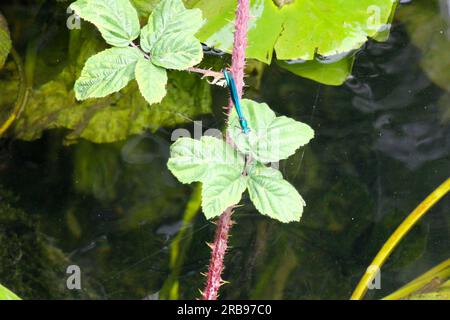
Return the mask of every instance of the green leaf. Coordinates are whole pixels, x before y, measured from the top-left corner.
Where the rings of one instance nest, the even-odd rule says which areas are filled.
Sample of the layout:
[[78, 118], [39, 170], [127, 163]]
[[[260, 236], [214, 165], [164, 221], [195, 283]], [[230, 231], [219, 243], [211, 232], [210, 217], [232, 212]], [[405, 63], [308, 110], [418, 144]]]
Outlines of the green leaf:
[[196, 181], [205, 182], [213, 176], [216, 169], [223, 172], [227, 170], [235, 172], [236, 170], [241, 173], [244, 167], [244, 159], [229, 145], [222, 140], [214, 137], [204, 136], [199, 140], [195, 140], [190, 138], [180, 138], [171, 146], [170, 153], [170, 158], [168, 162], [168, 169], [177, 177], [179, 181], [186, 184]]
[[[270, 64], [274, 49], [278, 59], [283, 60], [297, 59], [312, 60], [316, 52], [324, 57], [350, 51], [359, 47], [366, 41], [367, 37], [376, 37], [380, 31], [388, 28], [391, 15], [396, 0], [361, 0], [357, 1], [339, 0], [297, 0], [285, 4], [280, 8], [271, 0], [252, 0], [250, 10], [251, 19], [249, 23], [248, 40], [249, 45], [246, 52], [246, 58], [254, 58]], [[202, 10], [206, 22], [198, 34], [198, 38], [207, 44], [223, 51], [230, 52], [233, 46], [234, 16], [236, 5], [236, 0], [223, 0], [219, 2], [207, 0], [199, 0], [194, 3], [195, 7]]]
[[[28, 103], [10, 132], [16, 139], [29, 140], [38, 139], [45, 130], [56, 128], [67, 128], [66, 143], [75, 143], [81, 138], [97, 143], [108, 143], [126, 139], [132, 135], [141, 134], [145, 131], [153, 132], [162, 127], [172, 127], [192, 123], [192, 119], [211, 113], [211, 86], [205, 81], [186, 72], [168, 72], [167, 94], [161, 103], [154, 104], [150, 109], [147, 102], [139, 91], [137, 83], [133, 81], [118, 93], [99, 99], [88, 99], [81, 102], [76, 101], [73, 89], [73, 84], [80, 73], [87, 59], [94, 54], [104, 48], [105, 43], [99, 36], [92, 32], [94, 26], [88, 26], [70, 32], [69, 52], [66, 54], [71, 57], [68, 65], [53, 79], [42, 84], [33, 86]], [[12, 73], [8, 79], [0, 79], [0, 108], [9, 108], [14, 102], [19, 85], [17, 77]]]
[[128, 48], [111, 48], [103, 51], [91, 57], [87, 60], [79, 78], [76, 82], [74, 87], [77, 100], [83, 100], [89, 98], [95, 98], [104, 97], [125, 87], [130, 80], [134, 79], [136, 64], [138, 60], [142, 57], [142, 53], [136, 48], [126, 47]]
[[146, 25], [141, 29], [140, 38], [140, 45], [141, 49], [148, 53], [150, 53], [152, 47], [151, 46], [149, 41], [150, 37], [150, 36], [154, 34], [153, 24], [151, 23], [150, 23]]
[[3, 66], [10, 51], [12, 47], [12, 44], [8, 27], [6, 20], [0, 12], [0, 68], [1, 70]]
[[247, 182], [250, 198], [258, 211], [263, 214], [271, 217], [285, 223], [295, 221], [299, 221], [303, 212], [303, 208], [306, 204], [298, 192], [290, 183], [283, 179], [279, 171], [268, 167], [260, 167], [255, 170], [250, 170], [249, 177]]
[[142, 57], [137, 61], [135, 73], [137, 82], [139, 86], [140, 91], [148, 103], [151, 104], [160, 102], [166, 94], [167, 74], [166, 70], [155, 65], [151, 63], [147, 58]]
[[287, 158], [294, 153], [300, 147], [308, 143], [314, 136], [314, 131], [307, 125], [284, 116], [277, 117], [267, 104], [263, 103], [259, 103], [246, 99], [242, 99], [242, 110], [251, 130], [249, 134], [243, 134], [239, 124], [239, 119], [236, 112], [232, 113], [229, 121], [228, 132], [239, 150], [245, 154], [250, 154], [252, 158], [263, 163], [274, 162]]
[[140, 30], [140, 26], [137, 12], [128, 0], [78, 0], [70, 5], [70, 8], [83, 19], [93, 23], [98, 29], [108, 44], [118, 47], [126, 47], [135, 39], [139, 36]]
[[202, 209], [207, 219], [210, 219], [220, 215], [227, 208], [232, 205], [238, 204], [241, 199], [243, 193], [247, 187], [247, 181], [248, 177], [242, 175], [242, 170], [238, 167], [234, 167], [226, 165], [217, 165], [209, 169], [213, 171], [207, 179], [203, 179], [202, 194]]
[[141, 35], [141, 46], [146, 52], [150, 52], [153, 46], [165, 37], [176, 34], [179, 36], [183, 35], [190, 38], [192, 36], [199, 30], [203, 23], [201, 10], [197, 9], [186, 9], [182, 1], [180, 0], [163, 0], [153, 10], [149, 18], [148, 23], [142, 30]]
[[160, 0], [131, 0], [131, 2], [135, 9], [137, 10], [139, 17], [147, 19], [151, 13], [154, 7], [159, 3], [160, 3]]
[[276, 180], [283, 179], [282, 173], [280, 171], [267, 166], [259, 162], [254, 162], [256, 163], [253, 163], [249, 166], [248, 171], [249, 175], [258, 176], [264, 176], [275, 179]]
[[335, 85], [335, 86], [343, 84], [350, 74], [351, 74], [352, 68], [355, 58], [354, 56], [347, 56], [337, 61], [329, 62], [325, 60], [321, 61], [316, 59], [294, 63], [281, 60], [277, 60], [278, 65], [287, 70], [299, 76], [329, 85]]
[[203, 57], [203, 52], [201, 44], [194, 36], [187, 36], [184, 34], [171, 34], [160, 39], [154, 46], [151, 52], [151, 62], [167, 69], [183, 70], [200, 63]]
[[0, 300], [22, 300], [18, 296], [8, 289], [0, 284]]

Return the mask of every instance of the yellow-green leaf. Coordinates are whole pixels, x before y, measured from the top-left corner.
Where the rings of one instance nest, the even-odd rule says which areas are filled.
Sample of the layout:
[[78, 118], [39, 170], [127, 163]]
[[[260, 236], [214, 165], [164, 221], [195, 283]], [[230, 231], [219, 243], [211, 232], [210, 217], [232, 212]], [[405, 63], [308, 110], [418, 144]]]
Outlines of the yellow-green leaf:
[[[250, 14], [252, 18], [249, 22], [247, 57], [257, 59], [266, 63], [270, 63], [274, 49], [278, 59], [283, 60], [298, 59], [313, 60], [315, 53], [326, 56], [347, 52], [360, 47], [370, 37], [377, 37], [379, 33], [389, 28], [392, 12], [395, 7], [396, 0], [306, 0], [284, 1], [280, 9], [272, 0], [251, 0]], [[212, 1], [208, 0], [195, 1], [193, 6], [202, 10], [206, 22], [198, 34], [199, 39], [209, 45], [230, 53], [233, 45], [234, 17], [237, 1], [233, 0]]]
[[306, 124], [284, 116], [277, 117], [267, 104], [263, 103], [259, 103], [246, 99], [242, 99], [242, 110], [250, 128], [249, 134], [244, 134], [239, 124], [239, 118], [236, 112], [231, 113], [229, 124], [227, 130], [239, 150], [245, 154], [250, 154], [252, 158], [263, 163], [275, 162], [287, 158], [294, 153], [300, 147], [308, 143], [314, 136], [314, 132], [312, 128]]
[[17, 295], [5, 287], [0, 284], [0, 300], [22, 300]]
[[182, 1], [180, 0], [163, 0], [154, 8], [149, 18], [148, 23], [142, 30], [141, 35], [141, 46], [146, 52], [150, 52], [153, 46], [164, 37], [175, 34], [182, 35], [189, 37], [193, 36], [199, 30], [202, 25], [202, 12], [198, 9], [186, 9]]
[[141, 93], [148, 103], [152, 104], [160, 102], [166, 94], [167, 74], [166, 69], [156, 66], [147, 59], [142, 56], [138, 61], [136, 65], [135, 76]]
[[233, 167], [226, 165], [218, 165], [211, 168], [212, 172], [208, 179], [204, 179], [202, 187], [202, 209], [207, 219], [210, 219], [220, 215], [229, 206], [238, 204], [241, 199], [243, 193], [247, 187], [247, 181], [248, 177], [242, 175], [242, 170], [238, 167]]
[[140, 26], [137, 12], [131, 4], [129, 0], [78, 0], [70, 5], [70, 8], [74, 10], [77, 15], [86, 20], [94, 24], [99, 30], [106, 42], [117, 47], [126, 47], [135, 39], [139, 36], [140, 30]]
[[251, 200], [259, 212], [272, 218], [285, 223], [295, 221], [299, 221], [302, 215], [304, 206], [306, 205], [303, 199], [294, 187], [287, 181], [282, 178], [278, 170], [267, 167], [261, 167], [257, 170], [250, 171], [250, 172], [247, 184], [250, 197]]
[[129, 47], [125, 48], [111, 48], [103, 51], [91, 57], [87, 60], [79, 78], [75, 84], [74, 88], [77, 100], [83, 100], [89, 98], [95, 98], [104, 97], [125, 87], [130, 80], [134, 79], [135, 75], [136, 62], [144, 55], [136, 48]]

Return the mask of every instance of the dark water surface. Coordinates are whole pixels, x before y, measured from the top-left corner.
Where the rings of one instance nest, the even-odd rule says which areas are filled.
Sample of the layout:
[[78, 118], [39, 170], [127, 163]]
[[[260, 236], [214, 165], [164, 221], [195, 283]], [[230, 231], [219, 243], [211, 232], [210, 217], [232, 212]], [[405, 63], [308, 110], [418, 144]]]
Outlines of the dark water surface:
[[[390, 38], [384, 43], [369, 41], [357, 54], [352, 76], [344, 85], [335, 87], [323, 85], [294, 75], [274, 64], [263, 71], [258, 89], [258, 75], [250, 76], [247, 96], [268, 103], [276, 112], [307, 123], [315, 129], [316, 137], [309, 145], [280, 165], [285, 178], [295, 185], [308, 204], [300, 223], [283, 224], [258, 214], [246, 195], [236, 211], [224, 277], [230, 283], [223, 287], [221, 298], [314, 299], [347, 299], [370, 261], [402, 220], [431, 192], [450, 175], [450, 64], [448, 54], [450, 46], [450, 20], [443, 1], [413, 1], [398, 8]], [[155, 132], [131, 136], [127, 141], [105, 144], [95, 144], [85, 140], [69, 145], [63, 144], [66, 130], [48, 130], [40, 139], [28, 142], [12, 138], [2, 139], [0, 147], [0, 282], [25, 298], [121, 298], [132, 299], [155, 298], [196, 298], [203, 282], [210, 251], [205, 242], [212, 242], [215, 228], [201, 213], [188, 208], [198, 206], [198, 187], [181, 185], [166, 168], [173, 127], [164, 127]], [[367, 298], [381, 298], [447, 258], [450, 251], [450, 203], [448, 197], [440, 201], [406, 237], [383, 268], [381, 274], [381, 289], [368, 291]], [[203, 128], [220, 127], [223, 121], [221, 106], [226, 103], [226, 90], [213, 88], [213, 113], [194, 119], [202, 120]], [[17, 21], [35, 13], [32, 6], [13, 4], [0, 6], [12, 30], [30, 27]], [[73, 264], [80, 266], [82, 273], [82, 291], [66, 290], [66, 267]], [[49, 72], [38, 76], [47, 79], [63, 67], [64, 51], [56, 46], [48, 58]], [[49, 22], [47, 32], [39, 36], [50, 46], [61, 31]], [[193, 119], [188, 119], [181, 126], [194, 132]], [[55, 11], [53, 2], [48, 2], [43, 13]], [[422, 25], [425, 5], [430, 14]], [[212, 58], [227, 63], [228, 56]], [[20, 11], [25, 17], [13, 16]], [[39, 21], [45, 23], [45, 14]]]

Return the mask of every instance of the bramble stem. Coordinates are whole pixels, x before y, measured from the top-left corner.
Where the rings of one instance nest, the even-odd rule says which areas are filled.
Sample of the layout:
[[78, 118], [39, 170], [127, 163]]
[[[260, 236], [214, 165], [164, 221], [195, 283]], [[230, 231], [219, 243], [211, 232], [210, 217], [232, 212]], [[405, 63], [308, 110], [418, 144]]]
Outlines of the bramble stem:
[[143, 50], [142, 49], [141, 47], [137, 45], [133, 42], [131, 40], [130, 45], [130, 46], [139, 50], [142, 52], [146, 59], [150, 60], [150, 55], [148, 54]]
[[[202, 294], [202, 299], [207, 300], [216, 300], [218, 296], [218, 292], [220, 287], [224, 282], [221, 277], [222, 272], [224, 268], [224, 258], [228, 245], [229, 232], [233, 223], [231, 217], [233, 212], [234, 206], [230, 206], [222, 213], [218, 221], [215, 236], [214, 243], [210, 246], [212, 250], [205, 288]], [[245, 50], [247, 46], [247, 29], [249, 17], [249, 0], [238, 0], [238, 6], [236, 11], [236, 15], [234, 39], [234, 43], [232, 55], [232, 59], [231, 72], [236, 82], [237, 91], [240, 98], [242, 97], [244, 82]], [[230, 100], [227, 109], [227, 124], [229, 119], [233, 106]], [[233, 146], [233, 142], [227, 134], [226, 142]]]

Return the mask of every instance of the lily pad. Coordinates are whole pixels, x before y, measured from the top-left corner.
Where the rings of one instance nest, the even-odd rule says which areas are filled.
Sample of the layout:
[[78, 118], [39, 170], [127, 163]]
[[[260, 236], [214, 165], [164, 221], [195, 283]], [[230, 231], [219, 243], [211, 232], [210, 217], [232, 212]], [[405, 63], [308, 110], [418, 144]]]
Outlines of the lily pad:
[[278, 65], [287, 70], [297, 75], [328, 85], [341, 85], [348, 77], [352, 70], [352, 68], [355, 58], [354, 56], [347, 56], [335, 61], [327, 61], [326, 59], [322, 60], [317, 59], [306, 61], [283, 61], [277, 60]]
[[[377, 38], [379, 34], [383, 34], [389, 28], [393, 10], [397, 0], [360, 0], [356, 1], [342, 0], [308, 0], [284, 1], [281, 7], [272, 0], [252, 0], [250, 14], [252, 18], [249, 23], [247, 57], [257, 59], [266, 63], [270, 63], [274, 49], [278, 59], [283, 60], [297, 59], [312, 60], [316, 53], [325, 56], [331, 56], [358, 48], [370, 37]], [[191, 1], [192, 6], [202, 9], [206, 23], [196, 36], [208, 45], [227, 52], [231, 52], [233, 40], [234, 16], [237, 0], [224, 0], [219, 3], [207, 0]]]

